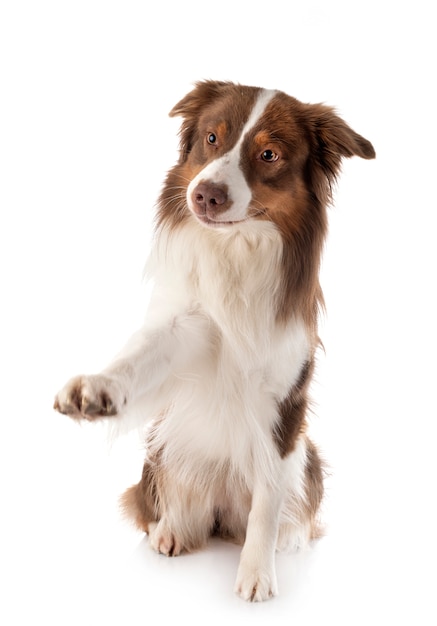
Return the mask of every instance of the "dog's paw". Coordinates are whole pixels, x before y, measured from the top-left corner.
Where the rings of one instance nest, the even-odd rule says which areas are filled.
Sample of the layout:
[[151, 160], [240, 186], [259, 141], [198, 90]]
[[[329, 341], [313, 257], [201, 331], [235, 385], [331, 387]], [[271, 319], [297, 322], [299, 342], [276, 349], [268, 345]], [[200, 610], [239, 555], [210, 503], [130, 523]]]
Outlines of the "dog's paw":
[[162, 520], [157, 523], [155, 522], [149, 523], [149, 542], [152, 548], [157, 552], [166, 556], [178, 556], [182, 551], [182, 545], [175, 535], [167, 527], [165, 523]]
[[113, 380], [108, 377], [101, 375], [95, 375], [93, 376], [79, 376], [71, 379], [61, 390], [55, 398], [54, 405], [54, 409], [75, 419], [81, 419], [92, 420], [99, 418], [114, 416], [118, 414], [126, 403], [126, 399], [119, 385]]
[[274, 569], [263, 568], [253, 564], [242, 561], [239, 567], [234, 592], [246, 601], [255, 602], [264, 601], [278, 595], [276, 576]]

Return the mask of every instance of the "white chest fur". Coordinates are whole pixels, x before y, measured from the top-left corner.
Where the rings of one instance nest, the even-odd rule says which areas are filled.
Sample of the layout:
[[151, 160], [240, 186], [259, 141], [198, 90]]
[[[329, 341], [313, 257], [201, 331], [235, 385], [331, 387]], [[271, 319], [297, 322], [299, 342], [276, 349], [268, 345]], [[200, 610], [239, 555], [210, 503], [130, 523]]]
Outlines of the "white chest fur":
[[275, 227], [271, 225], [252, 223], [232, 233], [210, 231], [195, 222], [159, 240], [150, 267], [156, 282], [155, 294], [152, 301], [150, 324], [161, 324], [167, 317], [173, 325], [189, 330], [180, 348], [186, 355], [159, 392], [166, 418], [160, 425], [157, 445], [164, 445], [167, 456], [190, 458], [190, 450], [206, 460], [241, 462], [247, 470], [248, 460], [257, 446], [257, 455], [270, 459], [271, 434], [277, 415], [277, 405], [295, 382], [309, 353], [309, 341], [302, 321], [293, 319], [286, 325], [277, 323], [275, 316], [275, 297], [280, 285], [279, 267], [282, 251], [282, 241]]

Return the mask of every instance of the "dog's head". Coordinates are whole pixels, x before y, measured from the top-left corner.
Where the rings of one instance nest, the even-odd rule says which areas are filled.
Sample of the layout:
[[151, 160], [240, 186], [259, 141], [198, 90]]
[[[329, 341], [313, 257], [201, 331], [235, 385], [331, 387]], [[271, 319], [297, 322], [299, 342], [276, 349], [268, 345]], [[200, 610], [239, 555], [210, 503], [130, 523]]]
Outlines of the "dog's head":
[[[339, 172], [342, 157], [357, 155], [366, 159], [374, 158], [375, 153], [371, 143], [355, 132], [329, 107], [319, 104], [314, 105], [304, 104], [282, 92], [238, 85], [228, 82], [204, 81], [199, 84], [174, 107], [170, 116], [182, 115], [180, 162], [171, 174], [173, 186], [184, 190], [183, 206], [177, 201], [178, 218], [193, 214], [205, 226], [226, 228], [250, 220], [272, 220], [284, 235], [297, 232], [308, 219], [308, 212], [323, 209], [329, 200], [332, 184]], [[172, 211], [172, 202], [168, 201], [167, 208]]]

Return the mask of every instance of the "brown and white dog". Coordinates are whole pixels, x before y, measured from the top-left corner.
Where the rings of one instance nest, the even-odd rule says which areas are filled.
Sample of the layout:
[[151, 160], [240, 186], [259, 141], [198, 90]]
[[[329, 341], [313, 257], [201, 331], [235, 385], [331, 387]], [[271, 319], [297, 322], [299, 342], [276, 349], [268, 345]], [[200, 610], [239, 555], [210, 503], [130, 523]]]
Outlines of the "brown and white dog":
[[308, 394], [318, 342], [317, 321], [322, 298], [318, 275], [327, 222], [326, 210], [342, 157], [375, 158], [373, 145], [354, 131], [327, 106], [304, 104], [282, 92], [224, 82], [202, 81], [172, 109], [170, 116], [182, 115], [180, 159], [167, 176], [160, 198], [154, 246], [147, 269], [155, 284], [147, 320], [114, 361], [101, 374], [75, 377], [56, 395], [55, 409], [76, 419], [110, 418], [133, 428], [152, 418], [147, 437], [147, 455], [141, 480], [124, 494], [122, 503], [139, 528], [148, 533], [152, 548], [169, 556], [203, 547], [213, 533], [243, 544], [235, 590], [244, 600], [261, 601], [277, 594], [275, 549], [303, 546], [317, 534], [318, 511], [323, 492], [323, 470], [318, 451], [305, 432]]

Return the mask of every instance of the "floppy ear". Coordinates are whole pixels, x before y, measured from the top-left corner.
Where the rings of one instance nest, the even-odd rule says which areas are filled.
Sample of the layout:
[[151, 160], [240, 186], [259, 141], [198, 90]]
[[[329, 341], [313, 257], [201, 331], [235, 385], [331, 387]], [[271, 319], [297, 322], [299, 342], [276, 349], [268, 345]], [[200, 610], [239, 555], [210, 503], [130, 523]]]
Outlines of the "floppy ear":
[[181, 116], [184, 118], [180, 130], [180, 148], [181, 154], [180, 159], [183, 163], [191, 150], [196, 130], [196, 123], [201, 110], [204, 106], [210, 103], [222, 93], [223, 89], [232, 83], [218, 81], [206, 80], [197, 82], [194, 89], [175, 105], [169, 113], [170, 117]]
[[321, 105], [313, 105], [311, 114], [313, 130], [316, 140], [316, 149], [318, 152], [318, 160], [329, 180], [333, 182], [340, 171], [341, 159], [344, 157], [351, 157], [355, 155], [365, 159], [372, 159], [376, 156], [374, 148], [370, 142], [350, 128], [335, 112], [332, 108]]
[[181, 100], [177, 103], [169, 113], [170, 117], [174, 117], [180, 115], [184, 117], [189, 117], [196, 116], [202, 107], [209, 102], [222, 93], [223, 89], [231, 84], [229, 82], [207, 80], [203, 81], [195, 82], [195, 88], [190, 92]]

